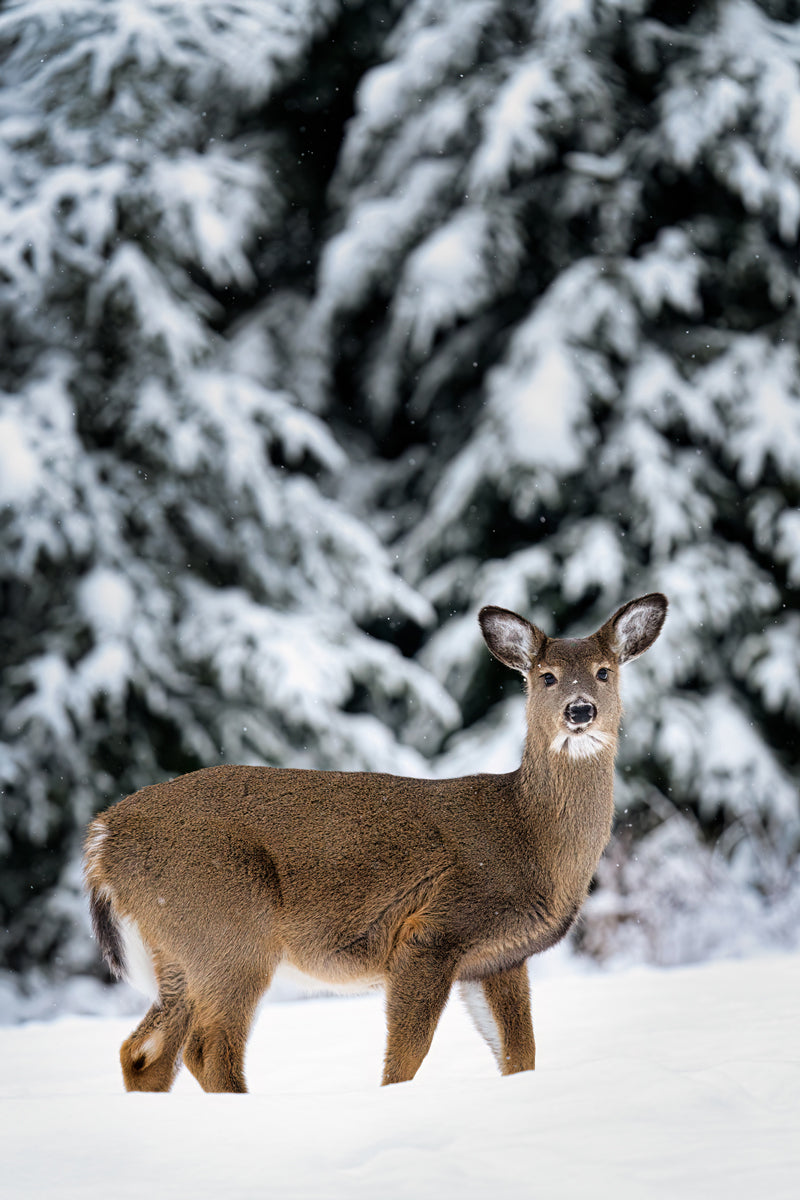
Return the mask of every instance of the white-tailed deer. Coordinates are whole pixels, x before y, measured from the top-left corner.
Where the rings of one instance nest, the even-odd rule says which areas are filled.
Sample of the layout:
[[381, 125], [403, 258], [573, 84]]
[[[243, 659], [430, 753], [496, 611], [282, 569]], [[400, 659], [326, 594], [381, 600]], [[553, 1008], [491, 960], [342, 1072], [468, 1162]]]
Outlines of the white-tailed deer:
[[244, 1047], [255, 1008], [280, 964], [289, 964], [326, 985], [385, 986], [388, 1032], [383, 1083], [412, 1079], [427, 1052], [452, 985], [457, 980], [473, 1017], [505, 1074], [534, 1068], [535, 1051], [526, 960], [563, 938], [579, 911], [612, 825], [614, 759], [621, 713], [618, 668], [648, 649], [660, 632], [668, 606], [657, 592], [624, 604], [592, 637], [553, 640], [523, 618], [499, 607], [483, 608], [478, 621], [494, 657], [523, 674], [527, 685], [527, 734], [521, 766], [511, 773], [440, 780], [248, 766], [217, 766], [144, 788], [92, 821], [85, 845], [85, 873], [95, 934], [112, 973], [130, 977], [142, 959], [153, 975], [155, 1002], [120, 1052], [128, 1090], [169, 1090], [182, 1057], [205, 1091], [245, 1091]]

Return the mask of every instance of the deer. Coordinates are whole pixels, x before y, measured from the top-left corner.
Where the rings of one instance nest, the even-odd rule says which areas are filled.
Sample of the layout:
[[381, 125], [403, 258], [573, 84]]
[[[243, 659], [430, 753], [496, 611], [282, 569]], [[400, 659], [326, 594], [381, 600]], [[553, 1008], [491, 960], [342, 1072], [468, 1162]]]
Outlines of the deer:
[[245, 1092], [244, 1054], [256, 1008], [278, 969], [290, 968], [328, 990], [384, 988], [387, 1032], [382, 1084], [411, 1081], [424, 1059], [454, 983], [504, 1075], [535, 1069], [528, 959], [562, 940], [576, 919], [612, 829], [614, 764], [621, 716], [619, 668], [648, 650], [661, 631], [669, 602], [657, 592], [624, 603], [591, 637], [551, 638], [524, 617], [498, 606], [482, 607], [477, 618], [490, 654], [525, 678], [527, 727], [520, 767], [512, 772], [443, 779], [249, 765], [216, 765], [145, 787], [102, 812], [89, 826], [83, 857], [93, 931], [110, 971], [150, 992], [154, 1003], [119, 1051], [124, 1083], [128, 1091], [169, 1091], [182, 1061], [206, 1092]]

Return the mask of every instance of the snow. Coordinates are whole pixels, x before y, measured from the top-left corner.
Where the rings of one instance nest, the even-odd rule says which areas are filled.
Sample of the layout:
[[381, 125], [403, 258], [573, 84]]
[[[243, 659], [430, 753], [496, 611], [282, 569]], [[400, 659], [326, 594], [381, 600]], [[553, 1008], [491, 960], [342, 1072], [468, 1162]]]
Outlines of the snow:
[[135, 602], [135, 598], [132, 588], [126, 579], [120, 572], [104, 567], [96, 567], [82, 581], [78, 589], [78, 601], [81, 611], [92, 627], [101, 632], [120, 633], [128, 626], [133, 617]]
[[40, 483], [39, 464], [35, 455], [31, 450], [23, 428], [11, 415], [4, 415], [0, 420], [0, 505], [5, 506], [13, 503], [26, 504], [36, 493]]
[[435, 5], [436, 21], [431, 21], [432, 7], [426, 4], [410, 5], [388, 41], [395, 54], [395, 61], [381, 64], [366, 75], [359, 85], [357, 97], [357, 114], [369, 127], [380, 129], [397, 124], [400, 113], [441, 87], [454, 66], [462, 72], [474, 64], [479, 44], [492, 10], [491, 0], [452, 0]]
[[785, 711], [790, 714], [800, 714], [800, 618], [796, 613], [785, 617], [782, 623], [771, 626], [761, 634], [745, 639], [742, 648], [742, 669], [749, 669], [754, 683], [761, 695], [764, 703], [770, 711]]
[[319, 294], [316, 305], [321, 320], [338, 308], [354, 307], [368, 294], [369, 290], [385, 271], [392, 271], [394, 260], [414, 241], [420, 227], [425, 225], [427, 213], [436, 206], [438, 196], [450, 182], [453, 171], [445, 162], [425, 163], [415, 166], [404, 181], [401, 194], [363, 202], [352, 220], [330, 240], [322, 254], [319, 276]]
[[497, 420], [502, 425], [505, 449], [513, 461], [535, 466], [541, 465], [567, 472], [578, 469], [581, 461], [581, 441], [576, 428], [585, 410], [586, 396], [583, 381], [575, 369], [572, 355], [556, 342], [551, 345], [542, 345], [530, 363], [526, 374], [510, 378], [504, 371], [495, 376], [492, 398]]
[[198, 260], [219, 287], [233, 280], [245, 287], [255, 285], [255, 276], [242, 246], [247, 242], [246, 232], [257, 224], [260, 208], [278, 211], [278, 200], [270, 192], [269, 181], [263, 179], [263, 167], [255, 161], [242, 161], [231, 147], [215, 146], [200, 154], [185, 150], [174, 159], [162, 159], [153, 164], [149, 184], [163, 206], [162, 220], [164, 231], [177, 252], [190, 260]]
[[611, 974], [556, 974], [547, 959], [534, 964], [534, 1012], [538, 1041], [538, 1071], [502, 1079], [460, 1000], [454, 999], [445, 1011], [428, 1058], [412, 1083], [378, 1088], [384, 1034], [380, 996], [270, 1004], [263, 1009], [249, 1044], [249, 1097], [205, 1096], [184, 1070], [170, 1098], [123, 1094], [116, 1052], [133, 1022], [114, 1018], [67, 1018], [0, 1030], [0, 1198], [91, 1200], [95, 1197], [249, 1197], [446, 1198], [614, 1196], [614, 1200], [767, 1197], [778, 1200], [796, 1195], [800, 1148], [796, 1135], [800, 1098], [795, 1002], [800, 990], [800, 956], [775, 956], [671, 970], [639, 969]]
[[471, 185], [477, 188], [506, 181], [514, 168], [542, 165], [552, 156], [553, 148], [548, 136], [547, 117], [548, 111], [564, 105], [563, 89], [559, 86], [552, 68], [538, 52], [511, 76], [499, 91], [495, 102], [486, 116], [486, 136], [473, 164]]
[[661, 232], [652, 244], [640, 256], [626, 264], [626, 274], [644, 312], [651, 317], [657, 316], [666, 303], [678, 311], [695, 316], [701, 311], [699, 288], [701, 280], [701, 262], [688, 235], [682, 230], [670, 228]]
[[578, 524], [575, 529], [570, 555], [564, 565], [563, 586], [564, 595], [571, 600], [580, 599], [596, 587], [608, 596], [617, 595], [621, 592], [625, 566], [619, 535], [611, 523], [600, 518], [595, 518], [591, 521]]
[[[428, 354], [438, 333], [462, 317], [471, 316], [485, 304], [489, 296], [501, 283], [512, 279], [520, 255], [518, 234], [512, 221], [497, 221], [497, 215], [475, 206], [464, 209], [420, 244], [409, 256], [395, 305], [394, 320], [402, 327], [408, 328], [411, 352], [421, 357]], [[486, 261], [492, 264], [491, 276], [487, 275]]]

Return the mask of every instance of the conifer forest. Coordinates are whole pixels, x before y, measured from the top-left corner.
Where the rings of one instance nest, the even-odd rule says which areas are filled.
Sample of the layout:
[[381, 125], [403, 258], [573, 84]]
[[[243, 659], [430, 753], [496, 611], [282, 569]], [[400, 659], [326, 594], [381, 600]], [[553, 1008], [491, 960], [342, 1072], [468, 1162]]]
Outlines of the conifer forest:
[[0, 0], [0, 973], [34, 988], [103, 972], [89, 932], [80, 874], [80, 845], [92, 814], [144, 784], [224, 761], [443, 776], [516, 768], [524, 731], [521, 682], [489, 657], [475, 617], [485, 603], [512, 608], [558, 636], [590, 634], [625, 600], [658, 589], [671, 600], [660, 642], [626, 676], [615, 829], [571, 945], [594, 959], [671, 964], [799, 944], [800, 900], [800, 19], [789, 0]]

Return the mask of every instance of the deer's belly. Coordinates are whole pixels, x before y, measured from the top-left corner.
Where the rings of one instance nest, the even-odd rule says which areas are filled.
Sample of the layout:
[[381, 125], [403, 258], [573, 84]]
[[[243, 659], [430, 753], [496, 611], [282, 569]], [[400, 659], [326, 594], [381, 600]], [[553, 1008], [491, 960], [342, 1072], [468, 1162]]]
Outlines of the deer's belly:
[[362, 994], [380, 988], [383, 982], [379, 976], [350, 976], [322, 969], [312, 972], [302, 969], [288, 960], [284, 960], [278, 967], [273, 977], [272, 985], [311, 995], [327, 993], [346, 994]]

